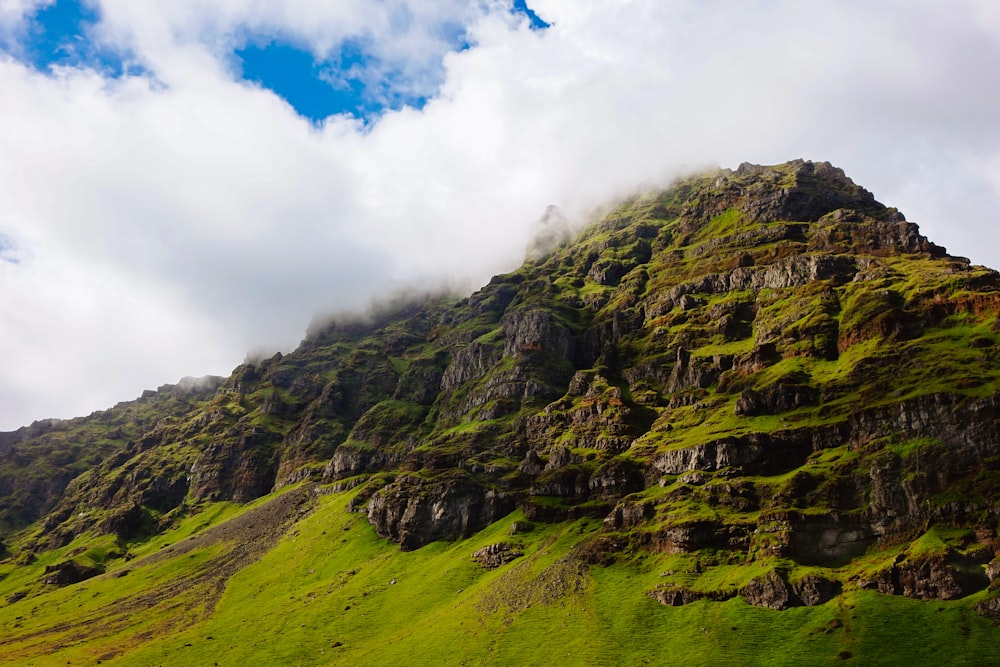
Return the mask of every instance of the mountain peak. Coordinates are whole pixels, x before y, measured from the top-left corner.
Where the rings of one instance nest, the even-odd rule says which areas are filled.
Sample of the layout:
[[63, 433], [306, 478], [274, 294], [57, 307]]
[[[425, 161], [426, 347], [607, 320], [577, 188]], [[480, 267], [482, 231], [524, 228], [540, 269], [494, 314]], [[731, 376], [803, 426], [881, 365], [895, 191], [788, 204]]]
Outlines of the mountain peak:
[[[782, 609], [875, 592], [908, 598], [954, 600], [975, 593], [985, 600], [981, 613], [1000, 617], [1000, 600], [987, 586], [1000, 572], [1000, 500], [1000, 274], [947, 254], [920, 234], [918, 228], [829, 163], [797, 160], [775, 166], [744, 165], [683, 178], [667, 189], [626, 200], [570, 240], [557, 210], [549, 210], [527, 262], [464, 299], [437, 298], [396, 304], [361, 323], [330, 322], [291, 353], [239, 367], [226, 382], [200, 383], [201, 393], [168, 392], [62, 425], [57, 436], [25, 437], [0, 452], [4, 518], [13, 528], [44, 514], [44, 520], [15, 549], [37, 553], [105, 532], [127, 546], [168, 532], [208, 501], [248, 502], [299, 484], [345, 504], [376, 534], [410, 552], [438, 540], [472, 539], [486, 530], [495, 542], [476, 547], [477, 561], [498, 569], [532, 557], [525, 525], [552, 537], [578, 521], [564, 560], [585, 569], [618, 562], [635, 564], [647, 596], [669, 606], [741, 596], [750, 605]], [[63, 489], [31, 486], [35, 451], [73, 480]], [[516, 516], [504, 542], [495, 541], [500, 520]], [[643, 578], [647, 561], [663, 568], [660, 578]]]

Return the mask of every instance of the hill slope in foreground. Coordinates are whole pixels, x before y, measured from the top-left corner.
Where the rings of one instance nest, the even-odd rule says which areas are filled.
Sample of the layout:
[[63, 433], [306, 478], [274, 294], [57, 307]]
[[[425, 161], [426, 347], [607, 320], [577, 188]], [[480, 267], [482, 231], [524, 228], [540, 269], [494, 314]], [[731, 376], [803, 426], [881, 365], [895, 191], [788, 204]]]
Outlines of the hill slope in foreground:
[[365, 319], [319, 326], [293, 353], [238, 367], [231, 377], [184, 381], [88, 417], [34, 425], [0, 436], [0, 660], [5, 664], [235, 665], [240, 664], [677, 664], [992, 664], [1000, 636], [998, 521], [1000, 505], [1000, 273], [951, 256], [828, 163], [795, 162], [698, 175], [623, 203], [572, 239], [552, 221], [519, 270], [496, 278], [470, 297], [393, 304]]

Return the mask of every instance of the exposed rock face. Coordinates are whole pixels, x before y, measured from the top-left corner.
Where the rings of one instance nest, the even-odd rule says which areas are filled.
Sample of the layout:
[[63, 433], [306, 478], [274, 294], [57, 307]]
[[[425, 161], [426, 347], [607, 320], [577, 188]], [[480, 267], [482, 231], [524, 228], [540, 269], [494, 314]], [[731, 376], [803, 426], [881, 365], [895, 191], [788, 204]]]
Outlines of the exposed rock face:
[[626, 529], [635, 527], [652, 518], [655, 516], [655, 506], [650, 502], [631, 502], [625, 501], [616, 505], [614, 509], [604, 520], [604, 525], [610, 529]]
[[644, 477], [642, 468], [634, 463], [622, 460], [613, 460], [593, 473], [588, 482], [588, 486], [591, 497], [607, 500], [612, 500], [620, 498], [628, 494], [644, 490]]
[[808, 575], [793, 583], [789, 583], [783, 573], [773, 569], [765, 575], [752, 579], [739, 593], [750, 605], [778, 610], [783, 610], [793, 606], [814, 606], [825, 603], [840, 593], [841, 587], [839, 582], [815, 575]]
[[857, 270], [853, 258], [818, 256], [798, 256], [782, 260], [769, 267], [739, 267], [729, 272], [706, 275], [693, 282], [683, 283], [672, 288], [658, 301], [654, 310], [647, 311], [647, 315], [655, 317], [674, 309], [689, 310], [702, 304], [690, 295], [695, 294], [718, 295], [736, 292], [750, 291], [757, 292], [767, 289], [777, 290], [803, 286], [813, 282], [830, 280], [847, 281], [852, 280]]
[[415, 549], [432, 541], [470, 534], [482, 528], [513, 510], [513, 502], [492, 490], [486, 489], [469, 475], [457, 472], [429, 481], [411, 475], [403, 476], [374, 494], [369, 502], [367, 512], [369, 520], [381, 536], [399, 543], [403, 550]]
[[[816, 163], [797, 161], [790, 164], [796, 165], [794, 184], [780, 189], [768, 188], [768, 181], [779, 182], [784, 174], [767, 167], [745, 163], [741, 164], [734, 174], [735, 179], [725, 179], [720, 185], [719, 194], [709, 199], [715, 207], [732, 205], [731, 198], [736, 198], [738, 208], [754, 218], [766, 222], [778, 220], [817, 220], [830, 211], [841, 209], [868, 211], [881, 207], [869, 192], [856, 187], [846, 176], [843, 171], [827, 163]], [[748, 192], [739, 185], [738, 177], [755, 176], [753, 183]]]
[[856, 519], [833, 514], [805, 516], [794, 512], [784, 515], [785, 522], [782, 526], [784, 539], [776, 554], [790, 556], [802, 563], [809, 564], [835, 563], [862, 554], [876, 539], [872, 530], [867, 524], [860, 522]]
[[739, 593], [750, 605], [778, 610], [783, 610], [796, 604], [796, 596], [794, 591], [787, 581], [777, 572], [772, 570], [765, 575], [751, 580]]
[[612, 384], [607, 378], [597, 373], [576, 372], [570, 381], [564, 397], [549, 404], [543, 410], [529, 418], [526, 425], [526, 436], [531, 447], [541, 450], [551, 446], [569, 432], [573, 436], [576, 446], [616, 453], [622, 452], [630, 446], [633, 440], [643, 432], [648, 420], [642, 409], [627, 400], [621, 388]]
[[798, 581], [792, 583], [793, 591], [800, 602], [806, 606], [814, 606], [823, 604], [837, 596], [841, 591], [841, 583], [815, 575], [807, 575]]
[[704, 520], [669, 523], [651, 536], [651, 546], [654, 550], [666, 553], [689, 553], [705, 548], [710, 548], [743, 551], [749, 548], [752, 525], [725, 525], [720, 522]]
[[652, 464], [656, 470], [664, 474], [675, 475], [694, 470], [715, 471], [729, 467], [741, 467], [755, 463], [760, 459], [763, 451], [759, 446], [745, 440], [734, 438], [726, 438], [687, 448], [668, 451], [656, 456]]
[[498, 362], [502, 355], [502, 350], [494, 346], [475, 342], [453, 350], [451, 362], [444, 372], [441, 382], [441, 388], [445, 391], [451, 390], [461, 385], [484, 377], [493, 366]]
[[941, 554], [903, 560], [876, 574], [874, 580], [862, 582], [863, 587], [876, 589], [883, 593], [927, 600], [935, 599], [950, 600], [959, 599], [985, 588], [989, 582], [983, 568], [953, 552]]
[[148, 515], [139, 502], [127, 507], [113, 509], [109, 516], [102, 525], [102, 529], [109, 533], [113, 533], [123, 540], [134, 537], [142, 533], [148, 522]]
[[212, 500], [232, 499], [237, 502], [245, 502], [264, 495], [273, 487], [277, 469], [277, 461], [274, 456], [276, 443], [273, 434], [261, 428], [249, 428], [230, 440], [209, 445], [191, 468], [191, 489], [194, 497]]
[[501, 318], [501, 323], [505, 356], [512, 356], [529, 351], [545, 351], [566, 358], [570, 351], [570, 336], [568, 331], [558, 323], [550, 311], [539, 309], [510, 311]]
[[999, 578], [1000, 578], [1000, 560], [994, 558], [987, 566], [985, 570], [985, 574], [991, 583]]
[[771, 386], [762, 391], [757, 391], [749, 389], [742, 392], [736, 402], [735, 409], [736, 414], [741, 416], [772, 415], [791, 411], [801, 407], [815, 405], [819, 398], [819, 393], [815, 388], [805, 385], [779, 383]]
[[391, 467], [399, 458], [388, 453], [366, 448], [362, 449], [349, 446], [341, 446], [324, 469], [324, 478], [341, 479], [362, 473]]

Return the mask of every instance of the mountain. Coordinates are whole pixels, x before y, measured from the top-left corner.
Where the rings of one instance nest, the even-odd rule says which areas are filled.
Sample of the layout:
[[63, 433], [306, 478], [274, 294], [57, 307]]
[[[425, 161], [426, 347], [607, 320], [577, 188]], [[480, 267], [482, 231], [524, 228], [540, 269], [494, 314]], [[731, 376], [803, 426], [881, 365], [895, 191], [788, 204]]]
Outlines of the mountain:
[[11, 664], [89, 663], [150, 664], [533, 663], [557, 657], [571, 664], [739, 663], [989, 664], [1000, 633], [998, 522], [1000, 515], [1000, 274], [948, 253], [830, 164], [799, 161], [693, 175], [659, 191], [627, 199], [572, 238], [553, 214], [522, 265], [467, 298], [431, 297], [387, 303], [366, 317], [317, 325], [294, 352], [238, 367], [229, 378], [188, 379], [82, 419], [37, 424], [0, 436], [0, 536], [7, 549], [0, 573], [0, 653]]

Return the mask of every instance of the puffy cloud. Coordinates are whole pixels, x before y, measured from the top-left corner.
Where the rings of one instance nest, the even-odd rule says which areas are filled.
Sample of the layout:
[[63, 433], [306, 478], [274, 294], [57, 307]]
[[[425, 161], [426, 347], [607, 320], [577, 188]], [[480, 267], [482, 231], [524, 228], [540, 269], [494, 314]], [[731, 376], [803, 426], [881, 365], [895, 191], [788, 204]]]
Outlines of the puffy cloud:
[[29, 16], [40, 8], [50, 5], [55, 0], [0, 0], [0, 26], [7, 28], [16, 26], [22, 22], [26, 16]]
[[126, 47], [170, 85], [190, 79], [192, 68], [211, 67], [203, 58], [206, 52], [218, 61], [232, 67], [231, 52], [248, 43], [274, 39], [291, 42], [312, 52], [319, 61], [330, 59], [336, 64], [339, 50], [346, 40], [355, 43], [369, 56], [363, 64], [353, 64], [351, 73], [375, 87], [381, 77], [392, 75], [393, 85], [415, 95], [432, 93], [440, 81], [440, 62], [444, 54], [454, 49], [465, 27], [489, 8], [497, 9], [496, 3], [477, 4], [454, 0], [429, 0], [422, 2], [395, 0], [374, 3], [363, 0], [288, 0], [284, 2], [248, 2], [244, 0], [222, 0], [208, 3], [195, 0], [181, 0], [166, 3], [153, 0], [101, 0], [103, 20], [97, 35], [109, 43]]
[[[578, 221], [596, 206], [646, 183], [663, 183], [681, 170], [710, 163], [777, 162], [797, 157], [832, 161], [888, 204], [898, 206], [936, 241], [983, 264], [1000, 265], [1000, 232], [990, 218], [1000, 203], [1000, 66], [1000, 22], [993, 3], [868, 3], [595, 1], [537, 0], [528, 4], [552, 27], [536, 32], [499, 2], [218, 2], [103, 0], [94, 38], [138, 61], [148, 74], [111, 80], [91, 70], [66, 68], [43, 74], [9, 57], [0, 61], [0, 305], [4, 312], [0, 345], [15, 357], [0, 369], [0, 427], [12, 428], [36, 418], [84, 414], [186, 374], [225, 373], [255, 346], [292, 347], [316, 313], [361, 308], [371, 297], [401, 285], [464, 280], [474, 285], [518, 263], [533, 225], [552, 203]], [[335, 53], [344, 39], [360, 39], [402, 85], [432, 96], [423, 108], [388, 112], [367, 126], [350, 117], [331, 117], [317, 127], [267, 89], [239, 80], [231, 53], [256, 35], [294, 40], [320, 56]], [[471, 48], [454, 51], [457, 34], [464, 34]]]

